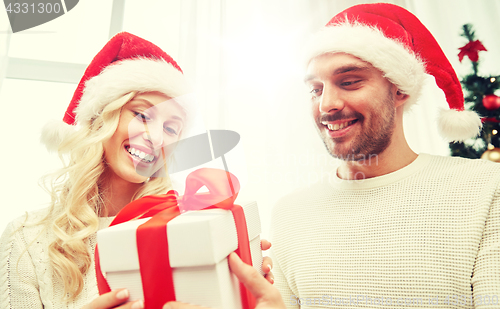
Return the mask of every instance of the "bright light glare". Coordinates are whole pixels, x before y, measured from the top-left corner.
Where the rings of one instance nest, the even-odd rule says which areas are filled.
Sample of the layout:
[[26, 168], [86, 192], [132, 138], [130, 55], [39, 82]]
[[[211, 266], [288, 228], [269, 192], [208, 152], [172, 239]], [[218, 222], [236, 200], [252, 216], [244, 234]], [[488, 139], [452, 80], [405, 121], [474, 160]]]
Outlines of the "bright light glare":
[[228, 37], [223, 44], [228, 66], [227, 73], [231, 78], [228, 82], [228, 87], [236, 86], [240, 83], [246, 84], [250, 83], [256, 86], [260, 86], [260, 91], [273, 91], [273, 85], [288, 78], [292, 75], [298, 74], [298, 67], [294, 51], [297, 44], [293, 29], [281, 32], [272, 25], [265, 24], [261, 19], [247, 24], [246, 28], [240, 30], [238, 36]]

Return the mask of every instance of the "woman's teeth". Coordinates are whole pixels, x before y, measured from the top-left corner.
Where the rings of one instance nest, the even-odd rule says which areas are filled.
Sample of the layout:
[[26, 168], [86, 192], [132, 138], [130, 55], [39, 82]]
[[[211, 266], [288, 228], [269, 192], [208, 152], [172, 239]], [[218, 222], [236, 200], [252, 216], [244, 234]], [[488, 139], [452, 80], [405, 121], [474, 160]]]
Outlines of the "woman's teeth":
[[138, 158], [142, 161], [148, 163], [152, 162], [153, 161], [155, 157], [153, 155], [149, 154], [147, 154], [137, 149], [130, 147], [127, 150], [130, 154]]
[[348, 126], [353, 124], [356, 120], [351, 120], [353, 121], [349, 121], [342, 123], [338, 124], [327, 124], [328, 129], [332, 131], [335, 131], [340, 130]]

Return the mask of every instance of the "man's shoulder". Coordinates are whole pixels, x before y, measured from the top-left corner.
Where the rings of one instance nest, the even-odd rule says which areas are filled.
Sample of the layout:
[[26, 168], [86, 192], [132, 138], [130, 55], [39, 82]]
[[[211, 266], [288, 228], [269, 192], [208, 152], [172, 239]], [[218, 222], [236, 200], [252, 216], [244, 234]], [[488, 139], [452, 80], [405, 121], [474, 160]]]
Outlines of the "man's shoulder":
[[463, 177], [474, 177], [478, 175], [495, 176], [500, 176], [500, 164], [491, 161], [480, 159], [472, 159], [460, 157], [452, 156], [447, 156], [427, 155], [431, 157], [431, 161], [432, 163], [428, 166], [432, 169], [449, 172], [467, 172], [467, 174], [463, 174]]

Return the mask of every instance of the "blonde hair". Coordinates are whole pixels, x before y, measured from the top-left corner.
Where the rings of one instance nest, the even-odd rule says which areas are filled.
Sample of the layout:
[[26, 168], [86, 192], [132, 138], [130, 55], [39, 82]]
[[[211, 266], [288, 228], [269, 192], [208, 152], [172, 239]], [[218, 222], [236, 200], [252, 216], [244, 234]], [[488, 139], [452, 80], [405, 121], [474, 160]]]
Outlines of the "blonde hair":
[[[65, 301], [72, 301], [81, 293], [84, 283], [84, 276], [89, 270], [93, 259], [88, 250], [89, 237], [95, 234], [99, 226], [99, 221], [98, 217], [107, 215], [103, 199], [103, 175], [106, 169], [104, 158], [103, 142], [111, 138], [117, 128], [123, 106], [132, 99], [135, 93], [126, 95], [106, 105], [101, 114], [87, 124], [83, 124], [81, 128], [63, 140], [58, 150], [59, 156], [65, 166], [45, 179], [51, 182], [47, 189], [51, 195], [51, 205], [49, 214], [44, 221], [53, 231], [56, 238], [50, 245], [48, 251], [55, 278], [62, 280], [64, 287]], [[165, 194], [171, 187], [171, 180], [167, 177], [150, 178], [133, 196], [132, 200], [151, 194]]]

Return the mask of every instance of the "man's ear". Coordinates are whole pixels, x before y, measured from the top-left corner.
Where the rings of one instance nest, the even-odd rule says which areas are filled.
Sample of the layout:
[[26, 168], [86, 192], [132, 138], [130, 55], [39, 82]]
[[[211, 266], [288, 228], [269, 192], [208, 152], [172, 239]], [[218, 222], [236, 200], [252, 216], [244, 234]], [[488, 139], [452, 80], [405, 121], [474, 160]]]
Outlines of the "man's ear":
[[393, 96], [394, 100], [395, 107], [398, 107], [403, 105], [409, 99], [409, 95], [406, 94], [399, 90], [396, 85], [392, 85]]

